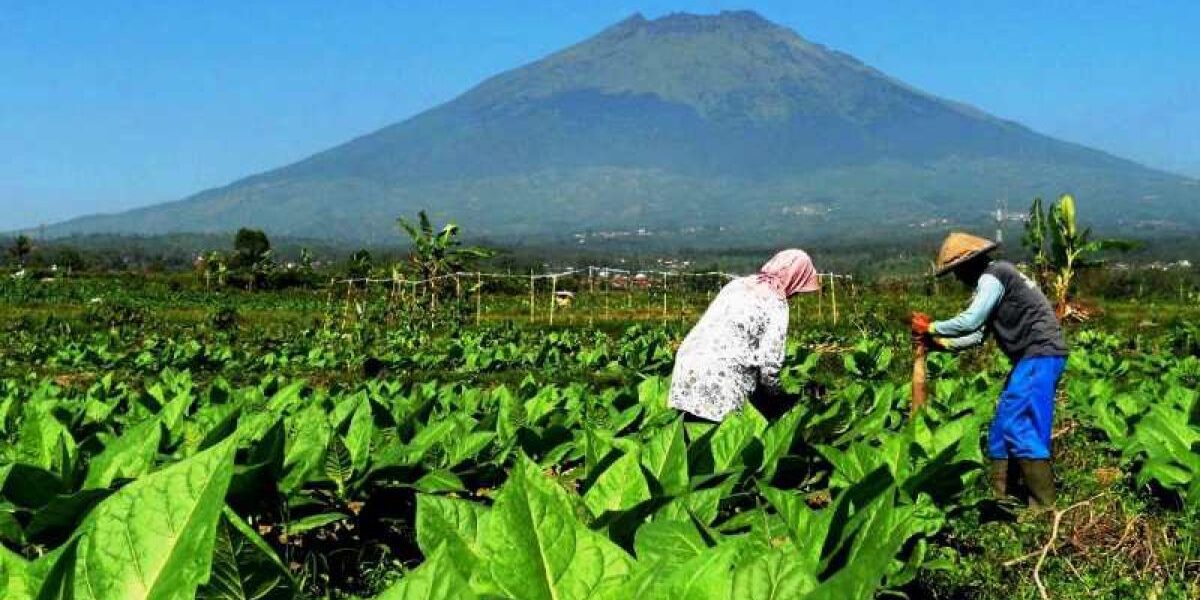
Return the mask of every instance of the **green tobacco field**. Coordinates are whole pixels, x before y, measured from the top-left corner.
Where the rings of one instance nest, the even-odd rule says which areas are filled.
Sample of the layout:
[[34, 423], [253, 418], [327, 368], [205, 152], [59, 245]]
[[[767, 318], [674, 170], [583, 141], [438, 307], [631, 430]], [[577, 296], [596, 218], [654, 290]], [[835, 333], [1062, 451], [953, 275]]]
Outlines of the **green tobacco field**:
[[213, 291], [148, 276], [0, 282], [0, 598], [185, 598], [844, 599], [882, 597], [986, 599], [1200, 598], [1200, 311], [1191, 300], [1100, 301], [1090, 322], [1067, 327], [1072, 350], [1055, 424], [1058, 512], [1036, 514], [992, 499], [984, 480], [982, 439], [1009, 364], [995, 348], [929, 358], [931, 405], [909, 419], [910, 336], [902, 318], [913, 308], [945, 315], [964, 303], [965, 294], [945, 284], [841, 288], [836, 324], [827, 298], [795, 301], [784, 382], [795, 403], [752, 407], [716, 426], [686, 422], [665, 404], [674, 350], [712, 290], [584, 292], [549, 323], [550, 292], [539, 289], [531, 321], [527, 291], [464, 287], [434, 314], [390, 293], [343, 287], [285, 291]]

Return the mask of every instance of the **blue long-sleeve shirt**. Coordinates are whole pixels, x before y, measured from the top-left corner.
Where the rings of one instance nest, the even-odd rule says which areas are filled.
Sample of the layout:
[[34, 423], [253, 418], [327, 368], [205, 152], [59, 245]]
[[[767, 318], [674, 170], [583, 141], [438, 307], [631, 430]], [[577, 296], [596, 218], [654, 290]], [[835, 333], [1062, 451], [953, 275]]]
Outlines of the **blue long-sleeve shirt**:
[[988, 318], [1002, 299], [1005, 289], [999, 279], [989, 274], [984, 274], [979, 277], [973, 298], [967, 309], [950, 319], [931, 323], [930, 333], [937, 337], [945, 347], [956, 350], [972, 347], [982, 343], [984, 335], [984, 327]]

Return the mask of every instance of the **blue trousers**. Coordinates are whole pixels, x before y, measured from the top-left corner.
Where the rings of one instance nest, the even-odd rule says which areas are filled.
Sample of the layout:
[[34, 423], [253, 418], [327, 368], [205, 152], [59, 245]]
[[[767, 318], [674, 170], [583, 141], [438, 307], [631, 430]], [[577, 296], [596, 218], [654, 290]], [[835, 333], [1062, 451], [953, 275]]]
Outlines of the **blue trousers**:
[[1056, 388], [1066, 364], [1066, 357], [1043, 356], [1022, 358], [1012, 369], [1000, 398], [989, 432], [988, 453], [991, 459], [1049, 459], [1051, 455], [1051, 440]]

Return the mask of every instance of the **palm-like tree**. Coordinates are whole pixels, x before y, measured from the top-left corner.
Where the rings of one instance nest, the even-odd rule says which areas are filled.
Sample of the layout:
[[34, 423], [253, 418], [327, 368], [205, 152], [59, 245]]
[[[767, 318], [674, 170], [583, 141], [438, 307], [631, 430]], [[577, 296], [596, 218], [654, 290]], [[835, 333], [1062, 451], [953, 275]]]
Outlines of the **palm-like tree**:
[[1033, 255], [1034, 267], [1043, 285], [1050, 285], [1057, 315], [1060, 319], [1073, 316], [1085, 316], [1070, 302], [1077, 271], [1100, 263], [1090, 257], [1105, 250], [1128, 251], [1140, 247], [1137, 242], [1115, 239], [1091, 239], [1091, 228], [1080, 227], [1076, 220], [1076, 202], [1071, 194], [1065, 194], [1054, 204], [1043, 211], [1041, 198], [1034, 199], [1023, 242]]
[[28, 236], [24, 235], [19, 235], [13, 240], [13, 244], [9, 247], [8, 251], [19, 267], [23, 266], [25, 258], [32, 253], [33, 249], [32, 242]]
[[424, 210], [419, 212], [418, 222], [414, 223], [402, 217], [397, 219], [399, 226], [409, 236], [412, 246], [409, 259], [416, 269], [421, 279], [428, 281], [428, 288], [431, 293], [431, 305], [436, 307], [438, 292], [445, 282], [441, 277], [459, 272], [478, 260], [488, 258], [495, 254], [491, 249], [475, 246], [464, 246], [458, 238], [459, 228], [455, 223], [448, 223], [436, 231]]

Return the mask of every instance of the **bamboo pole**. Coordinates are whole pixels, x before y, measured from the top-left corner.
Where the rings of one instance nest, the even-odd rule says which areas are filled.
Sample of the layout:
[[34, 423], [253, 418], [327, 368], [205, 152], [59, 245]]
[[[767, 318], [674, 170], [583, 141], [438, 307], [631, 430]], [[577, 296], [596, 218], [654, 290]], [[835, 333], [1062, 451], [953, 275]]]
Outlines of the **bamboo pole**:
[[399, 300], [402, 308], [406, 310], [411, 318], [413, 308], [411, 305], [409, 295], [406, 290], [407, 288], [407, 277], [401, 272], [400, 281]]
[[683, 294], [679, 294], [679, 323], [683, 323], [688, 315], [688, 286], [683, 286]]
[[557, 298], [556, 294], [557, 288], [557, 276], [551, 276], [551, 282], [552, 286], [550, 298], [549, 325], [553, 326], [555, 314], [555, 307], [557, 303]]
[[[823, 307], [824, 287], [823, 285], [818, 288], [818, 320], [823, 322]], [[821, 276], [822, 275], [818, 274], [818, 283], [820, 283]]]
[[588, 327], [594, 327], [595, 305], [595, 289], [593, 273], [593, 266], [588, 266], [588, 285], [589, 289], [588, 298]]
[[529, 318], [532, 325], [535, 319], [535, 289], [534, 291], [535, 281], [532, 268], [530, 271], [530, 293], [529, 306], [530, 316]]
[[481, 274], [477, 272], [476, 274], [477, 278], [476, 295], [476, 326], [481, 325], [481, 314], [482, 304], [481, 300], [482, 294], [482, 283]]
[[834, 325], [837, 325], [838, 321], [838, 314], [836, 290], [836, 276], [832, 274], [830, 276], [831, 300], [831, 304], [833, 320]]
[[462, 302], [462, 294], [460, 278], [456, 273], [453, 276], [455, 287], [455, 297], [456, 311], [461, 310]]
[[607, 321], [610, 319], [610, 308], [609, 304], [610, 300], [610, 283], [608, 278], [605, 278], [603, 296], [604, 294], [604, 320]]
[[353, 301], [352, 296], [353, 283], [351, 280], [347, 280], [347, 289], [346, 300], [344, 306], [342, 324], [342, 328], [345, 328], [349, 322], [350, 315], [352, 311], [352, 307], [351, 306]]
[[668, 275], [664, 271], [663, 276], [663, 295], [662, 318], [663, 324], [665, 325], [667, 320], [668, 306]]

